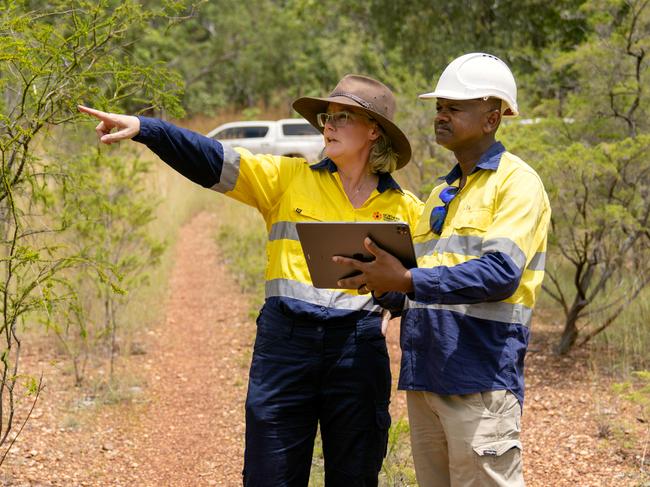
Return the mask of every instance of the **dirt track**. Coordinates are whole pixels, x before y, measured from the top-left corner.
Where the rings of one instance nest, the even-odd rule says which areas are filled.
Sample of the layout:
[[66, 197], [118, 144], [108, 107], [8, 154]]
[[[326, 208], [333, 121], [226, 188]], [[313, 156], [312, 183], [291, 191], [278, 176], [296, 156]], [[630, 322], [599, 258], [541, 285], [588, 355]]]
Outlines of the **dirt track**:
[[163, 485], [186, 486], [209, 485], [237, 485], [241, 478], [244, 430], [243, 406], [247, 381], [248, 355], [254, 335], [254, 325], [248, 315], [249, 304], [229, 278], [219, 262], [215, 242], [215, 221], [213, 216], [203, 213], [182, 229], [176, 251], [175, 267], [169, 285], [166, 326], [161, 327], [152, 348], [150, 369], [147, 374], [150, 380], [151, 406], [143, 416], [135, 434], [140, 485]]

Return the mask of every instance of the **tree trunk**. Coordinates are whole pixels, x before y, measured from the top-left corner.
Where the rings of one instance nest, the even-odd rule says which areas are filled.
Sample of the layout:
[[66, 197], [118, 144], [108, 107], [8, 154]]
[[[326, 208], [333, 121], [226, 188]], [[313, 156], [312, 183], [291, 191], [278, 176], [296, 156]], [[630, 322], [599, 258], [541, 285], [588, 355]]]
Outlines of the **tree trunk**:
[[114, 303], [110, 299], [108, 308], [110, 313], [111, 339], [110, 369], [110, 381], [112, 385], [114, 378], [114, 373], [115, 355], [117, 351], [116, 342], [116, 323], [114, 313]]
[[564, 355], [569, 352], [576, 342], [578, 335], [577, 321], [580, 311], [586, 307], [587, 301], [576, 296], [576, 298], [566, 317], [564, 329], [559, 343], [556, 350], [559, 355]]
[[559, 355], [564, 355], [569, 352], [575, 343], [577, 339], [578, 335], [578, 330], [576, 324], [577, 319], [573, 318], [574, 319], [567, 318], [563, 332], [559, 343], [556, 350]]

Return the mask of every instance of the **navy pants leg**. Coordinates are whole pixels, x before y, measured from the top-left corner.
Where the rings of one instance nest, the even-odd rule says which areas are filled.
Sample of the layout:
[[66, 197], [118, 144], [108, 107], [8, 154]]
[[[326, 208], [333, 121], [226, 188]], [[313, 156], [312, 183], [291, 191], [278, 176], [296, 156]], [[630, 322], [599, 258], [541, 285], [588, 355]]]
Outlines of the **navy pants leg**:
[[389, 363], [385, 340], [380, 331], [380, 319], [372, 318], [354, 323], [326, 325], [317, 323], [294, 322], [263, 311], [258, 319], [258, 328], [251, 367], [246, 408], [246, 440], [244, 483], [245, 487], [302, 487], [308, 485], [315, 434], [320, 420], [325, 462], [325, 479], [327, 487], [372, 487], [377, 485], [377, 478], [386, 450], [388, 429], [390, 422], [388, 411], [391, 382]]

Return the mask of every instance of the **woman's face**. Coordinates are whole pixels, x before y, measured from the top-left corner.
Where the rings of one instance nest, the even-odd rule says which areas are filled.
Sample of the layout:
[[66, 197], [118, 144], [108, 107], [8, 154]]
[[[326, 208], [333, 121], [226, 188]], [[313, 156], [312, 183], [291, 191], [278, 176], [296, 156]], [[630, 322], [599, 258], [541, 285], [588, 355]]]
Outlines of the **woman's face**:
[[325, 155], [336, 162], [352, 162], [356, 161], [367, 162], [370, 149], [379, 135], [376, 124], [362, 111], [348, 106], [335, 103], [329, 103], [327, 111], [328, 115], [340, 112], [348, 112], [347, 120], [342, 121], [340, 116], [326, 122], [324, 128]]

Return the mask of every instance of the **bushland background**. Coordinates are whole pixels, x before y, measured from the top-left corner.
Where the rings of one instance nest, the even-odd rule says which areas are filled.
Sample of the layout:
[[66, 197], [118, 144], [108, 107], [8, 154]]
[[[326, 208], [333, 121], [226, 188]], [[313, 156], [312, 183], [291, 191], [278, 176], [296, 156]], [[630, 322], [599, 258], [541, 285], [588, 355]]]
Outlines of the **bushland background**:
[[[163, 117], [204, 133], [227, 120], [293, 117], [291, 102], [296, 96], [326, 94], [345, 73], [363, 73], [385, 81], [398, 95], [398, 120], [415, 146], [413, 162], [396, 176], [403, 185], [425, 199], [437, 178], [454, 163], [449, 153], [436, 145], [433, 131], [434, 105], [415, 96], [432, 88], [445, 65], [459, 54], [475, 51], [491, 52], [510, 64], [518, 81], [521, 117], [502, 124], [500, 139], [541, 174], [554, 207], [545, 282], [533, 326], [525, 420], [528, 475], [534, 485], [648, 485], [650, 422], [650, 262], [650, 143], [649, 92], [650, 6], [648, 0], [472, 1], [346, 2], [299, 0], [121, 2], [103, 1], [4, 1], [0, 10], [0, 412], [0, 480], [9, 485], [147, 485], [151, 477], [118, 480], [119, 447], [100, 441], [101, 456], [92, 470], [85, 465], [85, 453], [64, 448], [63, 432], [100, 435], [101, 416], [156, 404], [138, 357], [156, 357], [156, 345], [145, 338], [167, 325], [179, 259], [179, 229], [208, 231], [220, 271], [250, 315], [242, 326], [239, 368], [245, 371], [250, 352], [252, 318], [261, 301], [265, 234], [256, 213], [188, 184], [136, 144], [100, 148], [94, 138], [93, 123], [76, 112], [78, 102], [106, 110]], [[403, 399], [396, 393], [390, 451], [381, 477], [384, 485], [414, 485]], [[235, 480], [218, 480], [219, 460], [200, 479], [187, 472], [181, 485], [237, 485]], [[243, 409], [246, 375], [220, 389], [237, 388], [230, 407]], [[317, 445], [312, 483], [322, 482], [322, 460]], [[239, 461], [242, 437], [235, 435], [231, 461]], [[391, 333], [393, 361], [398, 361], [394, 322]], [[170, 356], [168, 366], [187, 358]]]

